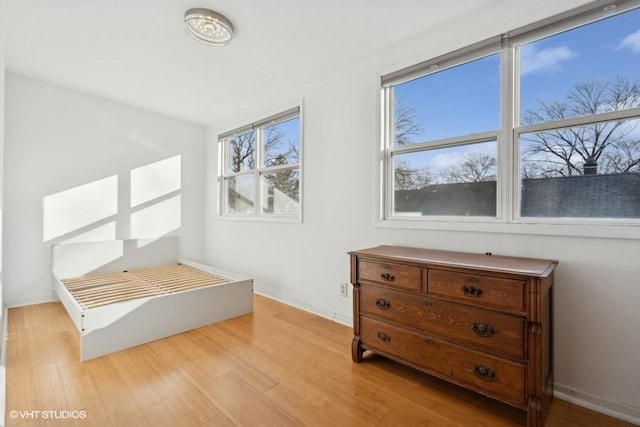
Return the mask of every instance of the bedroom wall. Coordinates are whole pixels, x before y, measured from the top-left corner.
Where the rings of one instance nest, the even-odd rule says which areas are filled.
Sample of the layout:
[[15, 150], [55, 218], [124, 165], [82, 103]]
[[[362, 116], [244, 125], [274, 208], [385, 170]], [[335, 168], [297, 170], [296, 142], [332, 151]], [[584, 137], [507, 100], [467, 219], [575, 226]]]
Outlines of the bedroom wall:
[[4, 49], [4, 38], [2, 13], [4, 0], [0, 0], [0, 325], [2, 325], [4, 310], [4, 304], [2, 287], [3, 281], [2, 256], [3, 244], [2, 226], [3, 210], [3, 204], [4, 156], [4, 129], [5, 107], [5, 72]]
[[181, 256], [199, 261], [203, 255], [204, 127], [155, 114], [7, 72], [6, 84], [5, 195], [4, 230], [4, 295], [7, 306], [23, 305], [51, 300], [51, 244], [61, 242], [108, 240], [131, 238], [155, 238], [167, 235], [179, 235]]
[[3, 216], [3, 205], [4, 157], [4, 124], [5, 110], [4, 106], [5, 102], [5, 71], [4, 48], [4, 33], [3, 16], [4, 0], [0, 0], [0, 329], [2, 332], [2, 338], [0, 338], [0, 427], [4, 426], [6, 395], [6, 361], [4, 356], [6, 352], [6, 348], [4, 347], [6, 334], [4, 327], [5, 320], [4, 315], [5, 308], [3, 294], [3, 271], [2, 264], [3, 242], [2, 226]]
[[[640, 322], [640, 289], [637, 276], [640, 240], [520, 234], [394, 229], [381, 227], [377, 222], [376, 150], [378, 146], [379, 112], [379, 72], [408, 65], [575, 7], [587, 1], [553, 1], [500, 3], [484, 12], [430, 31], [327, 76], [321, 76], [301, 87], [277, 88], [263, 97], [251, 100], [246, 110], [230, 112], [207, 129], [207, 171], [206, 262], [253, 277], [257, 292], [350, 325], [352, 317], [352, 299], [339, 296], [339, 283], [349, 281], [348, 251], [380, 244], [391, 244], [465, 251], [558, 259], [555, 313], [555, 380], [559, 396], [616, 416], [640, 422], [640, 374], [636, 367], [640, 354], [640, 343], [637, 339], [637, 326]], [[301, 98], [304, 102], [304, 167], [303, 174], [304, 219], [302, 224], [226, 220], [216, 215], [217, 196], [216, 175], [218, 133], [247, 122]], [[345, 342], [345, 354], [350, 352], [349, 342]]]

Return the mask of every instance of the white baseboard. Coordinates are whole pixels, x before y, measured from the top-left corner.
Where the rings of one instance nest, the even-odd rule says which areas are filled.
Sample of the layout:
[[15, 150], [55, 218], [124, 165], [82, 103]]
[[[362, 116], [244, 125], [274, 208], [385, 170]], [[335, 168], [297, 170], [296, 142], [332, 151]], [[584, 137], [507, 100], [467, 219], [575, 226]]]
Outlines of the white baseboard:
[[59, 301], [58, 300], [57, 298], [50, 297], [52, 298], [47, 299], [24, 302], [13, 304], [7, 306], [6, 309], [25, 307], [35, 305], [50, 303]]
[[554, 397], [567, 401], [576, 405], [581, 406], [606, 415], [640, 426], [640, 408], [630, 405], [618, 402], [612, 401], [606, 398], [564, 385], [555, 383], [554, 386]]
[[265, 297], [299, 309], [316, 315], [346, 326], [353, 327], [353, 321], [351, 317], [345, 316], [338, 313], [325, 311], [316, 306], [310, 305], [294, 299], [284, 299], [268, 294], [257, 291], [254, 290], [254, 293]]

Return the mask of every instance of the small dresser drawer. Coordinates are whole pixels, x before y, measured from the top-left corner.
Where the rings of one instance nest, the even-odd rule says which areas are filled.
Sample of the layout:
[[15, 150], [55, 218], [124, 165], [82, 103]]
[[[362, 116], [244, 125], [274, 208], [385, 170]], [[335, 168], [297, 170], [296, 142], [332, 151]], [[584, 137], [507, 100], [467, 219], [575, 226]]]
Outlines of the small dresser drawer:
[[452, 345], [432, 337], [414, 332], [363, 316], [360, 325], [360, 334], [362, 345], [453, 380], [502, 398], [516, 405], [522, 406], [525, 402], [525, 365], [491, 356]]
[[420, 290], [422, 282], [422, 269], [418, 267], [414, 267], [401, 265], [364, 261], [360, 260], [358, 263], [358, 276], [359, 280], [369, 281], [400, 288], [415, 290]]
[[445, 338], [477, 345], [497, 354], [521, 358], [525, 357], [525, 319], [518, 316], [499, 313], [479, 308], [474, 308], [425, 296], [417, 297], [408, 293], [371, 285], [362, 284], [360, 288], [360, 313], [398, 324], [420, 329], [427, 333], [438, 335]]
[[525, 281], [497, 277], [431, 269], [428, 273], [428, 291], [430, 295], [447, 297], [499, 308], [511, 309], [521, 312], [525, 309], [524, 303]]

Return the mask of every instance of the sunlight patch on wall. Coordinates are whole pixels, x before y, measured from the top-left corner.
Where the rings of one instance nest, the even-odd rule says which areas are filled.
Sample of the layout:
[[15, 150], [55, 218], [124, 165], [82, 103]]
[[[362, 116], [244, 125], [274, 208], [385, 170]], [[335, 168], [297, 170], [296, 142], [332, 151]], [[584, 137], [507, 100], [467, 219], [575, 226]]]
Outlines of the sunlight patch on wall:
[[176, 156], [131, 170], [130, 176], [131, 182], [131, 196], [130, 205], [132, 208], [179, 190], [181, 189], [181, 156]]
[[167, 234], [180, 228], [181, 222], [181, 197], [179, 194], [170, 198], [154, 204], [131, 214], [131, 222], [130, 224], [131, 234], [130, 238], [135, 239], [157, 237]]
[[88, 230], [88, 231], [77, 234], [70, 238], [63, 241], [65, 243], [87, 242], [92, 241], [107, 241], [116, 239], [116, 221], [111, 221], [105, 224]]
[[47, 241], [81, 229], [95, 223], [106, 219], [117, 214], [118, 210], [118, 176], [109, 177], [54, 194], [47, 196], [43, 198], [43, 241]]

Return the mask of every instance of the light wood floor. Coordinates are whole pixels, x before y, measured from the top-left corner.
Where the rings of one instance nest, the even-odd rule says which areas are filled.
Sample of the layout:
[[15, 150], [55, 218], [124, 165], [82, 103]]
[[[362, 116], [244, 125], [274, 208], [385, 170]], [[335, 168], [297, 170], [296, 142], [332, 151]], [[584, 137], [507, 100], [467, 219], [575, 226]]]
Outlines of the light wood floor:
[[[10, 309], [7, 354], [7, 426], [252, 426], [518, 426], [524, 424], [524, 413], [371, 354], [360, 364], [352, 363], [350, 353], [352, 329], [256, 295], [254, 313], [83, 363], [79, 363], [79, 338], [76, 330], [61, 304], [53, 303]], [[625, 423], [555, 399], [546, 426], [630, 426]], [[54, 419], [84, 415], [84, 419]]]

